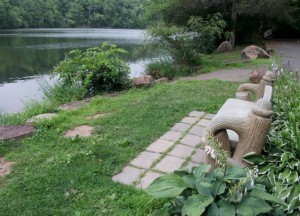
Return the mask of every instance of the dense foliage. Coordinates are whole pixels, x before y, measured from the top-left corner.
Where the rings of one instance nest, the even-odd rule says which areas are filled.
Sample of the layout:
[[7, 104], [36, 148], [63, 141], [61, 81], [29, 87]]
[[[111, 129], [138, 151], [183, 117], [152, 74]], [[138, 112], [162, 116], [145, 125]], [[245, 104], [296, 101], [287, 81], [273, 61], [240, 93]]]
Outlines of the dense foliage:
[[274, 115], [272, 124], [265, 149], [265, 155], [261, 156], [253, 155], [246, 158], [250, 162], [258, 165], [259, 171], [259, 181], [267, 184], [267, 190], [271, 193], [285, 201], [288, 205], [284, 210], [286, 215], [300, 215], [300, 187], [299, 183], [300, 171], [300, 85], [296, 75], [289, 72], [282, 72], [277, 78], [275, 87], [273, 111]]
[[208, 147], [215, 149], [214, 156], [219, 167], [214, 170], [210, 170], [211, 165], [202, 164], [189, 170], [180, 170], [173, 173], [162, 176], [157, 179], [147, 188], [147, 192], [155, 198], [173, 198], [172, 202], [168, 203], [161, 209], [156, 211], [153, 215], [162, 216], [175, 215], [200, 216], [198, 215], [217, 216], [233, 216], [237, 215], [246, 216], [254, 216], [266, 213], [269, 215], [283, 215], [283, 211], [278, 208], [272, 208], [268, 203], [274, 203], [280, 206], [288, 206], [282, 200], [272, 195], [265, 192], [264, 186], [261, 182], [257, 182], [257, 174], [255, 170], [246, 169], [234, 166], [229, 166], [226, 161], [227, 153], [222, 150], [221, 144], [212, 135], [208, 135]]
[[143, 7], [145, 0], [46, 0], [48, 1], [40, 0], [0, 0], [0, 29], [23, 28], [33, 28], [72, 27], [103, 27], [126, 28], [139, 28], [144, 27], [141, 18], [143, 11]]
[[129, 76], [130, 69], [128, 65], [121, 59], [121, 55], [128, 53], [124, 50], [108, 43], [104, 42], [100, 47], [90, 48], [85, 51], [75, 50], [71, 51], [66, 57], [66, 59], [60, 62], [59, 65], [55, 68], [54, 73], [58, 73], [60, 79], [64, 85], [71, 85], [82, 86], [90, 95], [94, 95], [96, 93], [104, 91], [121, 90], [127, 87], [129, 83]]
[[299, 11], [300, 1], [296, 0], [216, 0], [205, 0], [201, 1], [187, 0], [152, 0], [150, 4], [146, 7], [145, 15], [146, 19], [150, 21], [154, 24], [158, 22], [162, 21], [171, 25], [185, 26], [191, 16], [200, 16], [205, 17], [210, 14], [218, 12], [221, 13], [228, 25], [228, 29], [233, 34], [231, 39], [234, 45], [235, 40], [242, 42], [252, 42], [261, 38], [264, 31], [271, 28], [276, 31], [280, 31], [283, 26], [289, 31], [292, 29], [300, 31], [300, 27], [297, 23], [300, 13]]

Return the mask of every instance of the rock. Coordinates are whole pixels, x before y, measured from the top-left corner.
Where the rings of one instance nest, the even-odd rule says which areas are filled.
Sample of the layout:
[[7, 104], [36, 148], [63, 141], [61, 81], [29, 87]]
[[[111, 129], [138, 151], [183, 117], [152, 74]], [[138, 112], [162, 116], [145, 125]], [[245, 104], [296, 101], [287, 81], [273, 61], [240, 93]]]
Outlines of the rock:
[[20, 139], [21, 138], [32, 135], [34, 130], [34, 127], [30, 125], [25, 125], [23, 126], [0, 126], [0, 140], [1, 140]]
[[254, 71], [250, 74], [249, 79], [251, 83], [255, 83], [256, 84], [260, 82], [260, 81], [266, 73], [267, 71], [263, 69], [259, 69]]
[[169, 82], [169, 79], [165, 77], [155, 80], [155, 83], [160, 83]]
[[4, 176], [10, 174], [12, 165], [16, 164], [14, 163], [16, 162], [5, 161], [5, 159], [4, 158], [0, 158], [0, 176]]
[[241, 52], [242, 58], [246, 59], [250, 59], [265, 58], [270, 58], [270, 56], [266, 51], [259, 47], [254, 45], [252, 45], [247, 47]]
[[99, 114], [91, 115], [86, 117], [87, 120], [94, 120], [105, 117], [111, 114], [112, 113], [97, 113]]
[[217, 49], [218, 54], [219, 53], [222, 53], [229, 52], [233, 50], [232, 44], [228, 41], [225, 41], [221, 43]]
[[133, 86], [138, 87], [150, 87], [154, 85], [154, 82], [152, 76], [148, 75], [144, 75], [146, 76], [141, 76], [133, 79], [132, 84]]
[[54, 113], [45, 113], [47, 114], [42, 114], [35, 116], [34, 117], [27, 120], [26, 122], [27, 124], [31, 124], [36, 122], [40, 120], [49, 120], [57, 117], [58, 115]]
[[86, 125], [80, 125], [82, 126], [78, 126], [66, 132], [64, 135], [65, 138], [69, 138], [78, 136], [81, 137], [87, 137], [91, 136], [93, 129], [93, 127]]

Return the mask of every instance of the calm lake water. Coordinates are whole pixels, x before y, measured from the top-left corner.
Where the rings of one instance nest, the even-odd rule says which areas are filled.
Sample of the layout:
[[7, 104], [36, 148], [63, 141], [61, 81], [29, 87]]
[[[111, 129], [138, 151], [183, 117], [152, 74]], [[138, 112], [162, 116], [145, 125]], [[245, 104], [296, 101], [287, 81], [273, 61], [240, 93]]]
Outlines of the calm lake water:
[[137, 47], [142, 45], [144, 41], [143, 30], [106, 29], [23, 29], [21, 30], [6, 30], [0, 31], [0, 111], [3, 113], [12, 113], [21, 111], [27, 101], [33, 99], [37, 100], [42, 98], [38, 80], [41, 78], [53, 84], [55, 81], [49, 75], [54, 66], [63, 59], [66, 53], [73, 49], [85, 49], [91, 47], [97, 46], [104, 41], [109, 41], [125, 49], [129, 52], [125, 60], [129, 63], [131, 70], [130, 77], [135, 77], [144, 72], [145, 64], [151, 60], [150, 54], [142, 53], [137, 56], [133, 56], [133, 50]]

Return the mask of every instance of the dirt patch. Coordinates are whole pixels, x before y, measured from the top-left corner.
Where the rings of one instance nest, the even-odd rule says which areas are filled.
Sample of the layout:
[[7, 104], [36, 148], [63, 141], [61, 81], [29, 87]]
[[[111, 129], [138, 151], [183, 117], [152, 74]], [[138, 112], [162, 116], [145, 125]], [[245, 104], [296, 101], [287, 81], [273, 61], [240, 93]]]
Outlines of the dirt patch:
[[82, 126], [78, 126], [66, 132], [65, 131], [64, 137], [66, 138], [77, 137], [75, 136], [83, 137], [87, 137], [91, 136], [92, 132], [94, 128], [90, 126], [86, 125], [80, 125]]
[[1, 140], [20, 139], [24, 137], [32, 135], [34, 130], [34, 127], [30, 125], [25, 125], [23, 126], [0, 126], [0, 140]]
[[87, 105], [90, 101], [91, 103], [91, 98], [87, 98], [87, 99], [79, 101], [77, 101], [61, 105], [59, 108], [59, 109], [64, 110], [75, 110], [82, 107], [82, 106]]
[[14, 166], [15, 162], [4, 161], [6, 160], [4, 158], [0, 158], [0, 176], [5, 176], [9, 174], [10, 174], [12, 166], [13, 164]]
[[98, 114], [88, 116], [87, 115], [86, 120], [94, 120], [105, 117], [109, 115], [111, 115], [111, 113], [96, 113]]

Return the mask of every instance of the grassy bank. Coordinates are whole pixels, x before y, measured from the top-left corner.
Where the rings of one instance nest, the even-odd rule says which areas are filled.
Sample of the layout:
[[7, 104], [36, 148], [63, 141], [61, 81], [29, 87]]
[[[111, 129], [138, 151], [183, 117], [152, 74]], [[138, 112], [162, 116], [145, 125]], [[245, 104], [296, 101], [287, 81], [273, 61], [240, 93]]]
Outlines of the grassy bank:
[[[234, 83], [218, 81], [178, 81], [170, 84], [159, 84], [150, 89], [133, 89], [122, 95], [115, 97], [98, 96], [87, 106], [75, 111], [60, 111], [58, 118], [51, 121], [45, 121], [37, 124], [35, 134], [31, 137], [19, 141], [1, 142], [0, 152], [1, 156], [5, 156], [7, 160], [16, 162], [10, 175], [0, 178], [0, 207], [1, 215], [147, 215], [160, 201], [153, 202], [145, 192], [131, 187], [115, 183], [111, 180], [112, 176], [120, 171], [125, 165], [142, 151], [152, 142], [161, 136], [173, 125], [193, 110], [201, 110], [215, 113], [228, 97], [233, 97], [239, 83]], [[61, 136], [65, 131], [81, 124], [87, 124], [95, 127], [93, 136], [89, 138], [66, 139]], [[109, 113], [105, 117], [92, 121], [85, 118], [96, 113]]]

